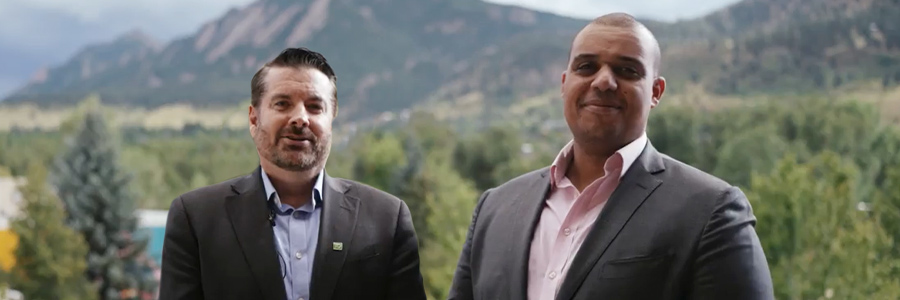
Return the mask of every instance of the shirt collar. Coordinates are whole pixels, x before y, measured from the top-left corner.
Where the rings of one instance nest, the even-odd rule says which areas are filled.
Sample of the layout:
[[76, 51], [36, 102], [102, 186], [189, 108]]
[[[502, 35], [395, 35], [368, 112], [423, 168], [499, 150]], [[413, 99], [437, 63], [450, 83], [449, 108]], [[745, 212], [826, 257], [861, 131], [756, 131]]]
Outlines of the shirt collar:
[[[621, 166], [619, 174], [619, 179], [623, 176], [643, 151], [648, 142], [648, 138], [645, 132], [635, 140], [616, 151], [616, 153], [607, 160], [611, 160], [621, 158]], [[553, 187], [557, 187], [562, 181], [568, 182], [565, 175], [568, 165], [572, 160], [574, 140], [570, 140], [567, 144], [559, 153], [551, 166], [550, 171], [551, 176], [550, 180]], [[607, 167], [611, 164], [607, 161]]]
[[[322, 190], [324, 182], [324, 167], [319, 173], [317, 177], [316, 181], [314, 185], [311, 197], [314, 207], [318, 208], [321, 204], [322, 198]], [[261, 175], [263, 182], [264, 187], [266, 194], [266, 199], [274, 199], [276, 207], [281, 208], [282, 204], [279, 197], [273, 197], [273, 194], [277, 193], [267, 174], [264, 169], [261, 168]]]

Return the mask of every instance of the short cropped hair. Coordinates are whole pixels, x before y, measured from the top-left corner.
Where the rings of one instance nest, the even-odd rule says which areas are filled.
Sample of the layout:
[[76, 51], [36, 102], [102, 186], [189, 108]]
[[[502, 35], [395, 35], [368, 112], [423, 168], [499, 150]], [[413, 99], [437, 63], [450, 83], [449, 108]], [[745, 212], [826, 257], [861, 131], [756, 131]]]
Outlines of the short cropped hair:
[[[651, 31], [642, 23], [630, 14], [619, 12], [611, 13], [593, 19], [589, 25], [597, 25], [639, 30], [648, 32], [647, 33], [652, 37], [653, 47], [649, 50], [654, 52], [657, 59], [654, 62], [653, 68], [654, 72], [654, 76], [657, 76], [660, 69], [661, 51], [658, 42]], [[571, 57], [571, 47], [569, 53]]]
[[595, 18], [592, 22], [592, 24], [609, 26], [621, 28], [633, 28], [638, 26], [643, 27], [643, 25], [632, 16], [626, 13], [617, 12], [608, 14]]
[[300, 48], [288, 48], [282, 51], [279, 55], [259, 69], [252, 78], [251, 83], [251, 106], [258, 107], [261, 101], [262, 96], [265, 92], [265, 86], [264, 79], [270, 67], [291, 67], [296, 68], [309, 67], [320, 71], [326, 75], [335, 87], [332, 101], [333, 113], [336, 113], [337, 109], [336, 75], [324, 56], [317, 52], [302, 47]]

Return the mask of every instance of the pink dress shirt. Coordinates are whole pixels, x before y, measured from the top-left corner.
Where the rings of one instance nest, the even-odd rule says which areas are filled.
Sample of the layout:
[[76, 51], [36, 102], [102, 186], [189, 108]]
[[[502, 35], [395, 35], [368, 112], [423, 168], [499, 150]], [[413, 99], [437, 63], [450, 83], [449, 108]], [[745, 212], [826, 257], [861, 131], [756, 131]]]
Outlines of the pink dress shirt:
[[573, 141], [569, 142], [560, 152], [550, 168], [550, 192], [540, 216], [531, 245], [528, 272], [528, 300], [554, 300], [572, 261], [607, 200], [618, 185], [620, 179], [644, 149], [647, 142], [646, 132], [637, 139], [619, 150], [605, 162], [604, 169], [606, 175], [596, 180], [579, 192], [565, 175], [568, 165], [572, 162]]

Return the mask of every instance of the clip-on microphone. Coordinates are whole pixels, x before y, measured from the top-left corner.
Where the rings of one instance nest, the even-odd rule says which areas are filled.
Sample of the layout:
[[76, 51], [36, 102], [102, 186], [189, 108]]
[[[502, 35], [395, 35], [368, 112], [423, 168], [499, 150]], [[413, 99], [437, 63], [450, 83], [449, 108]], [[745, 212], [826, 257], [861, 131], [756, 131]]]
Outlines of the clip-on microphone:
[[268, 200], [267, 199], [268, 214], [268, 218], [269, 224], [273, 227], [275, 227], [275, 212], [274, 203], [272, 199]]

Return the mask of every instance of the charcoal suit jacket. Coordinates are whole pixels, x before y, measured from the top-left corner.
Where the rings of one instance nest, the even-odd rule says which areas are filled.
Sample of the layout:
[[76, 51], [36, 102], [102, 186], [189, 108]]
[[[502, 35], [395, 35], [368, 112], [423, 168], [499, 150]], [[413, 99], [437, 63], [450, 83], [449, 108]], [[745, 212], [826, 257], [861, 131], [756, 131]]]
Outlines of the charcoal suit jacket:
[[[648, 143], [635, 162], [626, 172], [576, 254], [554, 299], [563, 300], [616, 299], [774, 299], [772, 282], [766, 258], [754, 228], [756, 223], [750, 204], [741, 190], [721, 180], [658, 152]], [[475, 208], [449, 294], [449, 299], [463, 300], [527, 299], [529, 253], [533, 235], [550, 188], [549, 167], [520, 176], [483, 193]]]
[[[249, 299], [286, 300], [286, 295], [272, 227], [268, 219], [269, 212], [261, 176], [261, 168], [257, 168], [252, 174], [188, 192], [174, 200], [168, 214], [163, 248], [159, 300], [201, 299]], [[361, 183], [328, 176], [325, 172], [321, 220], [310, 285], [310, 299], [426, 299], [420, 270], [417, 239], [407, 205], [396, 197]], [[336, 251], [335, 242], [342, 243], [340, 249]]]

